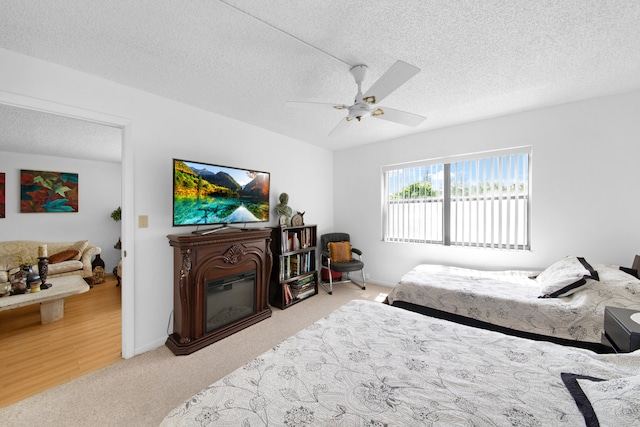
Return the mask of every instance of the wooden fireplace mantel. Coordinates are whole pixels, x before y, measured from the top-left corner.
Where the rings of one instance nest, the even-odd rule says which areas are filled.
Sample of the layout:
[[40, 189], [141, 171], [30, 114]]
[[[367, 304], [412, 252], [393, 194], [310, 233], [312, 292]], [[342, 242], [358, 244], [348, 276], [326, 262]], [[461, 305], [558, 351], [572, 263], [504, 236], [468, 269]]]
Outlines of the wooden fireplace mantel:
[[[272, 254], [270, 249], [271, 235], [271, 228], [224, 230], [205, 235], [191, 234], [168, 235], [169, 243], [174, 249], [174, 332], [168, 337], [166, 344], [176, 356], [189, 354], [271, 316], [271, 310], [268, 302], [269, 280], [272, 264]], [[249, 271], [256, 270], [255, 302], [254, 313], [210, 332], [206, 332], [205, 323], [206, 283], [212, 280]]]

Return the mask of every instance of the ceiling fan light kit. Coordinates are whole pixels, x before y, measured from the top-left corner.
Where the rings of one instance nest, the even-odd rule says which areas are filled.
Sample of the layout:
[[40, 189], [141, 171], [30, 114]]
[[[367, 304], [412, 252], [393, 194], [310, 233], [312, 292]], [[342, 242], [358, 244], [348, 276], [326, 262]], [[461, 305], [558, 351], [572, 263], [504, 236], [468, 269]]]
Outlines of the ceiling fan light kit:
[[408, 126], [418, 126], [426, 117], [404, 111], [382, 107], [376, 105], [418, 73], [420, 69], [408, 63], [398, 60], [363, 94], [362, 87], [368, 68], [365, 64], [354, 65], [350, 70], [358, 89], [353, 104], [349, 106], [321, 103], [287, 102], [286, 105], [297, 105], [304, 104], [324, 107], [329, 106], [335, 109], [342, 110], [347, 109], [349, 114], [330, 132], [329, 136], [335, 136], [347, 129], [349, 123], [356, 121], [360, 122], [364, 118], [369, 116]]
[[355, 104], [347, 108], [349, 112], [348, 117], [350, 119], [355, 119], [360, 122], [362, 118], [367, 116], [371, 113], [369, 105], [360, 100], [360, 102], [357, 98]]

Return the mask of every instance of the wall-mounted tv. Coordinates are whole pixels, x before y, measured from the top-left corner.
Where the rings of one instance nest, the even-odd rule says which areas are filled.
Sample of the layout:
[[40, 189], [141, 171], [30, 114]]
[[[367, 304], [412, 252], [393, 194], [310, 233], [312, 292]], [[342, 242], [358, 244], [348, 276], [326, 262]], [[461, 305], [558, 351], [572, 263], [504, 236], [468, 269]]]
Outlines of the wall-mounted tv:
[[[173, 226], [198, 226], [240, 224], [263, 222], [269, 221], [270, 174], [265, 172], [177, 159], [173, 159]], [[203, 233], [217, 231], [223, 227], [203, 231]]]

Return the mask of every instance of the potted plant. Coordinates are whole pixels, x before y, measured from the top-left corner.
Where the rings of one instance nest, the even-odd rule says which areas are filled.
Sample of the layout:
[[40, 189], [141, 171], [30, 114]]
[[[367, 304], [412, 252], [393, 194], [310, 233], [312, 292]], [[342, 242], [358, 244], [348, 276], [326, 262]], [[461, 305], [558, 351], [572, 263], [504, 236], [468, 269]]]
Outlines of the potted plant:
[[[119, 205], [119, 207], [112, 211], [110, 216], [116, 223], [120, 221], [121, 219], [121, 208]], [[114, 246], [114, 248], [120, 250], [121, 248], [121, 240], [119, 236], [117, 243]]]
[[115, 222], [119, 222], [121, 219], [121, 207], [119, 207], [111, 212], [111, 217]]

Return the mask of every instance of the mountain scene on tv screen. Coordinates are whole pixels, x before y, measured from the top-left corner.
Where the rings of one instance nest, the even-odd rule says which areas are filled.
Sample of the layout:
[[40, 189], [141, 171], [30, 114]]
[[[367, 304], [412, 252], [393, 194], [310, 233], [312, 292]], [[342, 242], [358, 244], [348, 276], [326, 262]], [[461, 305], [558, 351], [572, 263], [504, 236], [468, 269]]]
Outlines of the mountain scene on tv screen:
[[268, 175], [264, 173], [197, 164], [176, 160], [174, 166], [174, 224], [178, 225], [257, 222], [256, 221], [268, 221], [269, 207], [269, 190]]

